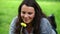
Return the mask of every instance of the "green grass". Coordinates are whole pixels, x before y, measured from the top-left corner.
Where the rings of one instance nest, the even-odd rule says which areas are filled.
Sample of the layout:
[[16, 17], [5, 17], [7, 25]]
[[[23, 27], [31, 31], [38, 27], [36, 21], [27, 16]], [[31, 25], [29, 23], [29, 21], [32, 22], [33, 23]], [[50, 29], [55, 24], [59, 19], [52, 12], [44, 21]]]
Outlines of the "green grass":
[[[0, 1], [0, 34], [8, 34], [9, 32], [9, 27], [12, 20], [12, 18], [16, 16], [18, 12], [17, 13], [18, 9], [19, 5], [20, 5], [21, 1]], [[60, 26], [59, 28], [60, 24], [59, 26], [60, 22], [59, 19], [60, 21], [60, 15], [59, 17], [60, 13], [60, 2], [48, 2], [44, 1], [46, 2], [42, 1], [43, 2], [37, 1], [38, 3], [41, 7], [43, 11], [47, 16], [51, 14], [54, 14], [55, 16], [56, 21], [57, 25], [57, 28], [58, 34], [60, 34]]]

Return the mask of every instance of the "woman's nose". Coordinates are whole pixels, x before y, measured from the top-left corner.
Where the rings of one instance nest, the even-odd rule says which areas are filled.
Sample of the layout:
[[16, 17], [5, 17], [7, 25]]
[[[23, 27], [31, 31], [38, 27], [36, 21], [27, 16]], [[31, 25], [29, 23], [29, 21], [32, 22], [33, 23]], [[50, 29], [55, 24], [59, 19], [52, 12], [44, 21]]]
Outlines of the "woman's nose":
[[28, 16], [26, 13], [24, 17], [27, 18]]

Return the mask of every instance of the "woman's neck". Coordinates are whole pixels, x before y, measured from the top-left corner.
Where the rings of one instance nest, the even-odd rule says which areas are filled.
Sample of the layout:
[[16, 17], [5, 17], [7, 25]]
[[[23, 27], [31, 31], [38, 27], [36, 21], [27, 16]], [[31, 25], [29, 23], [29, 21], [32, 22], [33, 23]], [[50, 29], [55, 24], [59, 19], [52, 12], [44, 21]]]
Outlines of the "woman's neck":
[[31, 24], [27, 24], [26, 31], [27, 29], [28, 33], [31, 33], [32, 27], [32, 25]]

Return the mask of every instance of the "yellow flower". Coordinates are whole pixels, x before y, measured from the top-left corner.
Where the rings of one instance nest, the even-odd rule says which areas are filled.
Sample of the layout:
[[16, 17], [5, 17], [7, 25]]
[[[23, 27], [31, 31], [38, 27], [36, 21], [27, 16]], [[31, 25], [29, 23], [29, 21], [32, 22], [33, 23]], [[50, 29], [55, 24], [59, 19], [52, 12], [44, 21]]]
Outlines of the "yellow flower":
[[21, 26], [26, 27], [27, 25], [26, 24], [22, 22], [21, 25]]

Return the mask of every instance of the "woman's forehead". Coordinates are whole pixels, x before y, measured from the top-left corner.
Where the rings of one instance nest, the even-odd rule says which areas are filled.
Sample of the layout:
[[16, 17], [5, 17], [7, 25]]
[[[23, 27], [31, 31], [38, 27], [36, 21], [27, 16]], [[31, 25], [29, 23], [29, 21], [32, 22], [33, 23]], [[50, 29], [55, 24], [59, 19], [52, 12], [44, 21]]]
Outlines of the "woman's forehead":
[[26, 6], [28, 5], [23, 5], [21, 9], [28, 10], [28, 9], [34, 11], [34, 8], [32, 7]]

